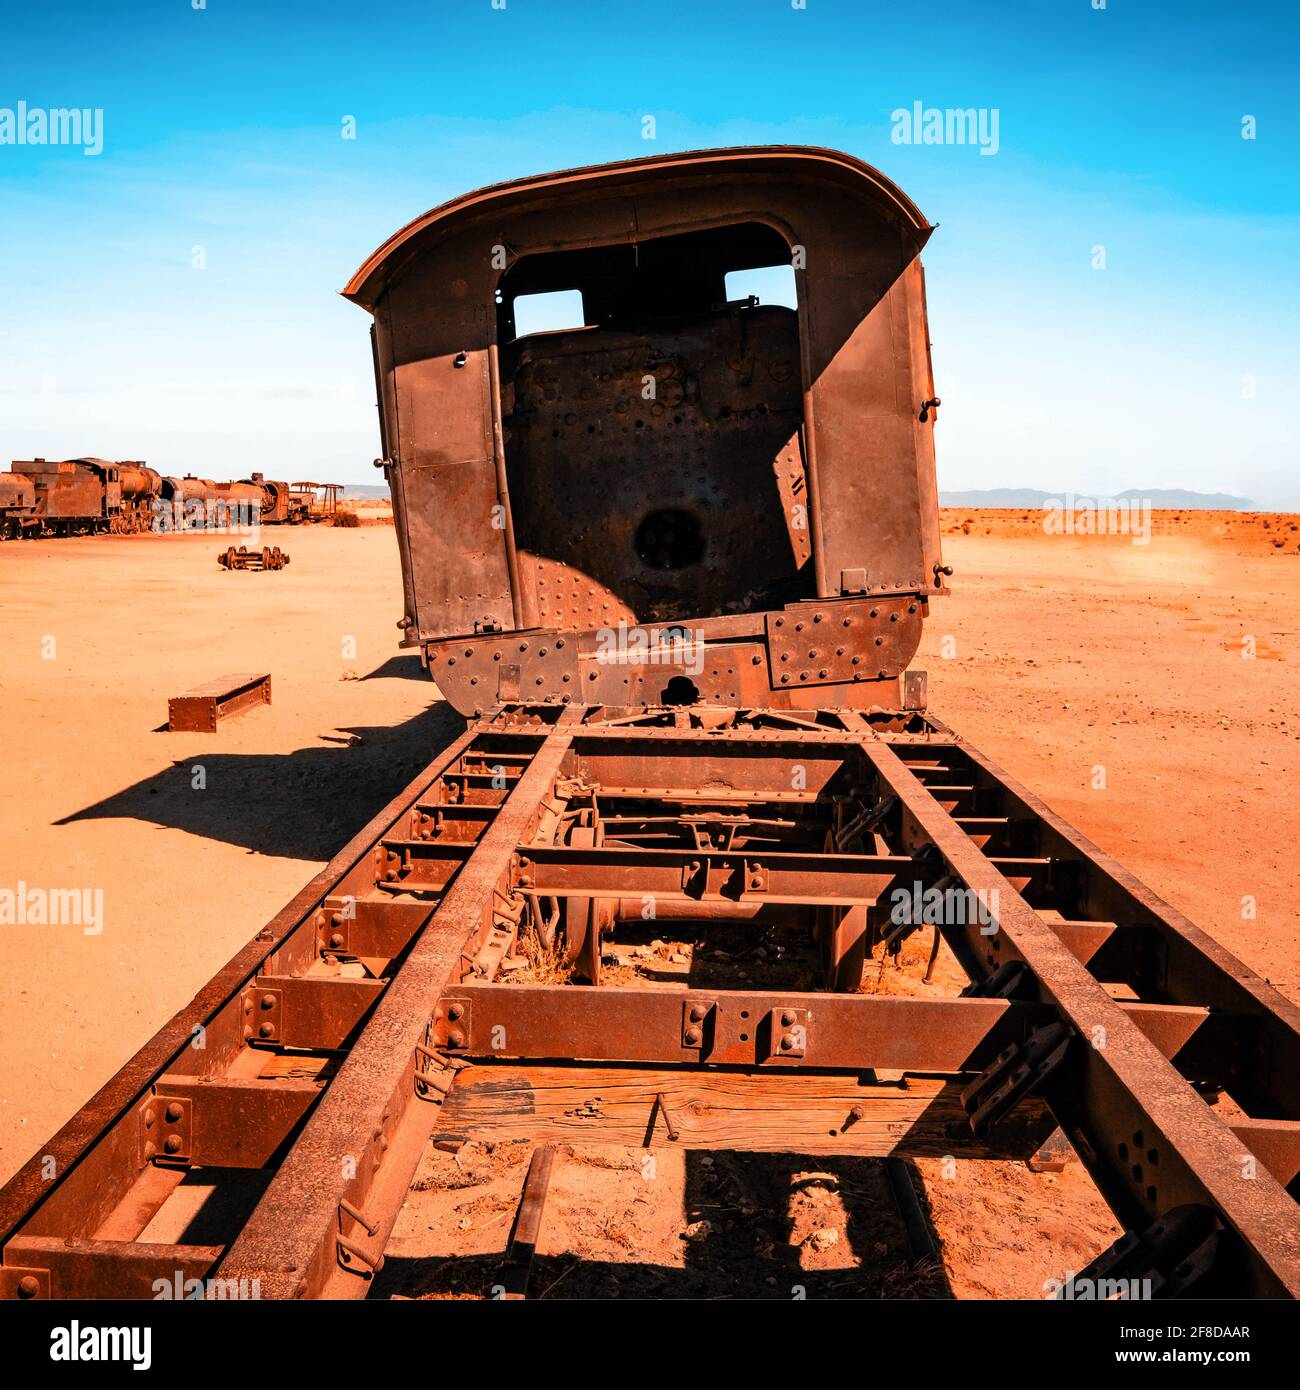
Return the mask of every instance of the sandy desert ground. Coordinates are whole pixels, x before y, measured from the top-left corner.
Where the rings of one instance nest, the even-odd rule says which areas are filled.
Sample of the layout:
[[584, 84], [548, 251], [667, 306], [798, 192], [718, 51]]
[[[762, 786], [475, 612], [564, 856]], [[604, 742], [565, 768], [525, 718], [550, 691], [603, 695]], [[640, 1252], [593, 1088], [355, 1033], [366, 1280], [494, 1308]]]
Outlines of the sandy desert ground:
[[[0, 544], [0, 885], [103, 889], [103, 930], [6, 924], [0, 999], [0, 1179], [7, 1176], [156, 1030], [460, 726], [410, 656], [397, 653], [400, 584], [392, 529], [373, 524], [356, 529], [300, 528], [269, 537], [293, 556], [284, 573], [230, 574], [218, 569], [213, 537], [109, 537]], [[1300, 772], [1300, 716], [1293, 689], [1300, 607], [1300, 517], [1256, 514], [1158, 513], [1149, 545], [1124, 536], [1046, 536], [1036, 513], [944, 511], [944, 544], [955, 594], [935, 601], [918, 663], [929, 670], [932, 709], [1293, 999], [1300, 999], [1300, 917], [1295, 846], [1300, 818], [1290, 794]], [[813, 1293], [1040, 1297], [1044, 1280], [1085, 1262], [1115, 1234], [1109, 1215], [1076, 1164], [1061, 1175], [1031, 1173], [1020, 1164], [917, 1165], [942, 1249], [942, 1267], [900, 1275], [902, 1244], [876, 1162], [776, 1165], [731, 1155], [662, 1159], [654, 1202], [627, 1154], [563, 1153], [556, 1175], [537, 1286], [551, 1295], [776, 1293], [800, 1281]], [[527, 1158], [516, 1146], [429, 1154], [393, 1240], [383, 1291], [397, 1295], [475, 1292], [504, 1245]], [[162, 733], [169, 696], [226, 671], [271, 671], [273, 706], [222, 726], [218, 736]]]

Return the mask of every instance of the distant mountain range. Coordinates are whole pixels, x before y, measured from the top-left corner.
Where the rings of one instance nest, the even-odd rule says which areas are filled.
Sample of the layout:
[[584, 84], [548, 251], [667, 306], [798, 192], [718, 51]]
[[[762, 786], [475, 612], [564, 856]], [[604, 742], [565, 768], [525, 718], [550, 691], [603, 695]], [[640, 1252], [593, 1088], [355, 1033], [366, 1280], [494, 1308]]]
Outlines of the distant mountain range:
[[[940, 491], [940, 505], [947, 507], [998, 508], [1003, 509], [1026, 508], [1040, 508], [1049, 503], [1063, 504], [1071, 494], [1064, 492], [1049, 492], [1031, 488], [994, 488], [962, 491]], [[1146, 501], [1155, 509], [1256, 510], [1256, 503], [1250, 499], [1224, 493], [1203, 493], [1189, 490], [1152, 488], [1148, 489], [1127, 489], [1104, 499]], [[1101, 495], [1079, 491], [1072, 494], [1077, 501], [1102, 500]]]
[[391, 493], [387, 484], [380, 484], [346, 484], [343, 493], [344, 498], [365, 499], [387, 499]]

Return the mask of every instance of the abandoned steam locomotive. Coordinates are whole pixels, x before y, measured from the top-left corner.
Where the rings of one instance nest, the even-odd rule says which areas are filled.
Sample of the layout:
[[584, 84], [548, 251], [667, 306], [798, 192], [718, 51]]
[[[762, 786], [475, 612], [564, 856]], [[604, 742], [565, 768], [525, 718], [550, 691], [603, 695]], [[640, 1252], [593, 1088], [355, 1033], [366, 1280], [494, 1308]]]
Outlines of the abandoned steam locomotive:
[[[932, 434], [936, 410], [920, 253], [932, 230], [917, 206], [881, 172], [842, 152], [776, 147], [674, 155], [521, 180], [472, 193], [432, 210], [393, 235], [358, 271], [343, 293], [372, 312], [383, 452], [399, 535], [405, 592], [404, 645], [417, 646], [444, 694], [465, 714], [514, 698], [625, 706], [672, 703], [797, 707], [899, 705], [899, 681], [916, 651], [931, 596], [944, 592]], [[521, 332], [516, 311], [525, 297], [564, 290], [580, 295], [581, 322], [557, 331]], [[765, 267], [792, 267], [798, 307], [728, 296], [728, 276]], [[900, 697], [908, 705], [924, 700], [917, 678]]]
[[264, 524], [294, 524], [328, 519], [334, 512], [338, 487], [332, 484], [272, 482], [256, 472], [242, 481], [217, 482], [188, 475], [180, 478], [164, 476], [142, 462], [83, 458], [60, 461], [15, 461], [8, 473], [0, 473], [0, 539], [103, 533], [126, 534], [155, 530], [220, 529], [237, 521]]

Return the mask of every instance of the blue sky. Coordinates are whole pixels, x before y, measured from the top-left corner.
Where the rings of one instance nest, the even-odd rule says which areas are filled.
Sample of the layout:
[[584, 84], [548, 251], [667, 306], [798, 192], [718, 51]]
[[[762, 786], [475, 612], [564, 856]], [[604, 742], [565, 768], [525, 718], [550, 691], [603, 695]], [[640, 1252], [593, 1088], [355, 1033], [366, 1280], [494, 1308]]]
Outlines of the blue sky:
[[[781, 142], [835, 145], [875, 163], [904, 186], [938, 228], [925, 255], [937, 386], [944, 401], [937, 438], [942, 487], [1031, 486], [1085, 493], [1170, 485], [1241, 493], [1271, 505], [1300, 506], [1300, 205], [1297, 19], [1288, 5], [1072, 0], [911, 5], [870, 0], [747, 0], [505, 0], [430, 0], [362, 6], [330, 0], [100, 0], [5, 7], [0, 107], [102, 107], [105, 150], [0, 146], [0, 457], [140, 456], [166, 471], [372, 480], [377, 441], [366, 315], [336, 294], [365, 255], [412, 215], [474, 186], [548, 169], [711, 145]], [[891, 112], [914, 104], [998, 110], [999, 150], [892, 142]], [[356, 140], [341, 139], [343, 117], [355, 117]], [[1241, 139], [1243, 116], [1256, 119], [1256, 139]], [[643, 116], [654, 115], [656, 139], [642, 139]]]

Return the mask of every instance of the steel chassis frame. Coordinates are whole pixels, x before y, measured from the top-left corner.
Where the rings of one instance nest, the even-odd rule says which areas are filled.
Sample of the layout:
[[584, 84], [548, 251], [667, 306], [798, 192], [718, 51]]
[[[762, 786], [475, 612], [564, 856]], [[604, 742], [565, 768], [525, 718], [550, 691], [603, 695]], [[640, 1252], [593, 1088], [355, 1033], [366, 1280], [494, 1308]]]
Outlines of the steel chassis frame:
[[[425, 1145], [483, 1137], [602, 1142], [869, 1155], [1028, 1158], [1059, 1125], [1127, 1233], [1093, 1270], [1153, 1280], [1153, 1290], [1293, 1298], [1299, 1291], [1300, 1011], [938, 721], [916, 711], [625, 710], [550, 704], [503, 704], [477, 720], [364, 829], [0, 1191], [0, 1297], [151, 1297], [160, 1279], [214, 1296], [254, 1280], [261, 1298], [364, 1298]], [[598, 978], [601, 931], [636, 897], [662, 904], [667, 915], [723, 922], [784, 915], [817, 931], [829, 988], [821, 991], [520, 984], [507, 968], [524, 931], [543, 931], [562, 903], [571, 962]], [[853, 993], [864, 957], [929, 924], [884, 915], [885, 895], [899, 887], [954, 890], [990, 909], [934, 922], [970, 980], [962, 996], [905, 998]], [[511, 1297], [522, 1293], [550, 1170], [549, 1150], [526, 1185], [512, 1256]]]

